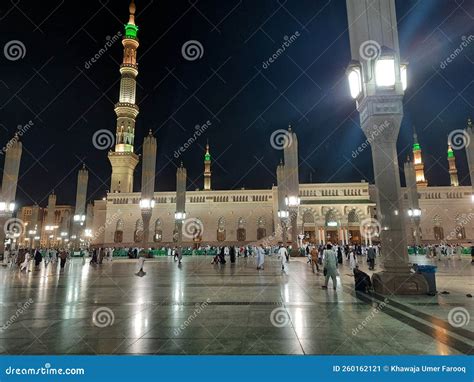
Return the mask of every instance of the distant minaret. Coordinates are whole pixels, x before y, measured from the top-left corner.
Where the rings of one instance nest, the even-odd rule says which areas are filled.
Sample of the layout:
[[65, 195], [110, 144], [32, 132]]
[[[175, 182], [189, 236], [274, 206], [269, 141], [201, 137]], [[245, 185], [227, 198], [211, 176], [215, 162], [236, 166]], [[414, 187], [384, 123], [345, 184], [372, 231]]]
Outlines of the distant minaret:
[[455, 157], [454, 153], [450, 144], [450, 142], [448, 142], [448, 146], [447, 157], [449, 165], [450, 182], [451, 186], [459, 186], [459, 184], [456, 165], [455, 161]]
[[414, 140], [413, 149], [413, 156], [414, 160], [413, 162], [415, 170], [417, 186], [424, 187], [429, 186], [425, 178], [424, 169], [424, 163], [423, 163], [421, 147], [418, 141], [418, 138], [414, 127], [414, 132], [413, 136]]
[[206, 152], [204, 158], [204, 190], [211, 190], [211, 156], [209, 152], [209, 144], [206, 144]]
[[466, 132], [470, 143], [469, 144], [465, 146], [465, 149], [468, 161], [468, 165], [470, 176], [472, 190], [472, 194], [471, 196], [473, 203], [474, 201], [474, 127], [470, 118], [468, 118]]
[[133, 0], [129, 7], [130, 14], [128, 24], [125, 25], [125, 33], [122, 40], [124, 48], [123, 61], [120, 67], [121, 78], [119, 102], [115, 106], [115, 110], [117, 117], [115, 151], [110, 151], [108, 156], [112, 167], [111, 186], [111, 192], [133, 192], [133, 176], [134, 170], [139, 161], [138, 156], [134, 152], [135, 120], [139, 112], [139, 109], [135, 102], [136, 88], [136, 77], [138, 74], [138, 69], [136, 59], [136, 54], [139, 43], [137, 36], [138, 28], [135, 24], [135, 5]]

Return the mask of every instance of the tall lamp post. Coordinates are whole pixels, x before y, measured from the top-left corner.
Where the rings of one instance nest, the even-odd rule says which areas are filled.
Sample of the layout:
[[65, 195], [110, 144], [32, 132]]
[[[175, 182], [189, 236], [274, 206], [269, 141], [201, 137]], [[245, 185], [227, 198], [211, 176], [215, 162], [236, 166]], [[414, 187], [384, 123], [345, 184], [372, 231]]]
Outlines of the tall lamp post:
[[149, 241], [149, 234], [150, 222], [152, 214], [152, 211], [155, 205], [154, 195], [155, 179], [156, 157], [157, 147], [156, 140], [153, 136], [150, 129], [148, 136], [144, 138], [143, 147], [142, 170], [142, 185], [140, 205], [143, 224], [143, 245], [145, 249]]
[[86, 215], [85, 213], [87, 192], [88, 180], [88, 171], [83, 163], [83, 167], [78, 171], [77, 184], [76, 200], [75, 213], [73, 217], [73, 225], [74, 223], [73, 231], [76, 238], [74, 245], [75, 249], [80, 249], [80, 240], [81, 232], [85, 223], [86, 219]]
[[3, 254], [5, 247], [5, 240], [6, 232], [5, 225], [7, 220], [11, 218], [16, 206], [15, 202], [19, 171], [22, 152], [22, 143], [18, 140], [18, 136], [16, 136], [8, 142], [8, 148], [5, 154], [5, 159], [3, 171], [2, 186], [0, 197], [0, 254]]
[[419, 202], [414, 163], [408, 160], [404, 165], [404, 171], [406, 183], [406, 187], [408, 195], [408, 202], [409, 208], [407, 212], [409, 217], [413, 224], [415, 228], [412, 236], [414, 240], [416, 246], [419, 246], [421, 242], [421, 234], [420, 230], [421, 214], [421, 210], [419, 207]]
[[176, 179], [177, 184], [176, 187], [176, 202], [175, 223], [177, 231], [177, 241], [178, 245], [182, 245], [182, 228], [183, 222], [186, 218], [185, 206], [186, 200], [186, 189], [187, 173], [186, 168], [183, 167], [183, 162], [177, 170]]
[[284, 181], [286, 190], [285, 203], [286, 209], [288, 213], [288, 217], [287, 218], [289, 222], [291, 230], [291, 243], [292, 247], [291, 251], [291, 255], [295, 256], [299, 254], [298, 247], [298, 229], [297, 225], [298, 209], [300, 204], [299, 189], [298, 149], [298, 143], [296, 134], [292, 131], [291, 126], [289, 126], [287, 143], [284, 147]]
[[407, 66], [400, 61], [397, 24], [394, 0], [374, 0], [367, 2], [356, 0], [346, 0], [352, 61], [347, 70], [351, 97], [355, 99], [360, 118], [361, 127], [371, 146], [378, 203], [378, 218], [382, 227], [380, 238], [383, 254], [385, 271], [373, 274], [373, 282], [375, 291], [386, 294], [425, 294], [429, 286], [421, 275], [411, 273], [409, 268], [406, 233], [403, 212], [403, 203], [400, 182], [396, 144], [403, 115], [403, 97], [407, 84]]
[[278, 210], [277, 215], [279, 219], [281, 230], [282, 231], [281, 236], [282, 241], [285, 246], [287, 245], [287, 223], [289, 215], [289, 211], [285, 202], [285, 197], [287, 193], [285, 182], [285, 167], [281, 160], [280, 163], [277, 167], [277, 184], [278, 190], [277, 194], [278, 198]]
[[465, 149], [467, 157], [471, 183], [472, 190], [471, 195], [471, 200], [474, 204], [474, 127], [470, 118], [468, 118], [466, 132], [468, 138], [466, 142]]

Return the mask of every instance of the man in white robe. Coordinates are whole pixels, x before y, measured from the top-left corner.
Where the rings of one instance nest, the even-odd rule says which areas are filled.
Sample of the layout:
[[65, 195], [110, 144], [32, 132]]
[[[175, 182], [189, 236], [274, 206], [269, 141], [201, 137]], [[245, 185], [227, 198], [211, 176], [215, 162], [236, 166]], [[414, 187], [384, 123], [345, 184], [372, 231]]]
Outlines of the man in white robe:
[[286, 274], [288, 274], [288, 252], [285, 246], [281, 245], [278, 251], [278, 255], [281, 263], [282, 272]]
[[263, 244], [260, 244], [260, 246], [256, 248], [256, 256], [257, 266], [257, 270], [263, 270], [264, 268], [264, 262], [265, 252], [263, 246]]
[[30, 263], [30, 256], [29, 252], [26, 252], [25, 255], [25, 259], [23, 263], [22, 263], [20, 267], [20, 271], [26, 270], [25, 271], [27, 274], [30, 270], [29, 271]]
[[147, 274], [143, 271], [145, 261], [145, 257], [141, 256], [138, 259], [137, 269], [137, 273], [134, 274], [140, 277], [142, 277]]

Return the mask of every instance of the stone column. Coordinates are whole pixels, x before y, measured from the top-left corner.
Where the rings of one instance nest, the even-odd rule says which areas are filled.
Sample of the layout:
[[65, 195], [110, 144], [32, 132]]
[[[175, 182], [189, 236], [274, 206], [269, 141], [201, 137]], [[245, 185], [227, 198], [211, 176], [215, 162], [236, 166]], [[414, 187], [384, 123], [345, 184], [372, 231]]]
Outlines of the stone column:
[[177, 242], [180, 247], [182, 244], [182, 231], [183, 221], [186, 217], [186, 191], [187, 173], [186, 168], [183, 167], [183, 162], [177, 170], [176, 177], [176, 207], [175, 220], [176, 226], [178, 233], [178, 238]]
[[22, 144], [16, 135], [7, 143], [6, 148], [5, 159], [3, 171], [2, 187], [0, 197], [0, 253], [4, 253], [4, 245], [6, 236], [5, 229], [5, 225], [12, 215], [16, 207], [15, 203], [17, 187], [22, 151]]
[[83, 167], [79, 170], [77, 179], [77, 183], [76, 200], [75, 212], [73, 220], [74, 225], [73, 230], [74, 234], [76, 237], [75, 244], [75, 248], [79, 249], [80, 245], [80, 241], [81, 231], [85, 224], [86, 215], [85, 213], [87, 193], [88, 179], [88, 172], [83, 163]]
[[298, 143], [296, 134], [292, 130], [290, 125], [287, 134], [287, 142], [284, 147], [284, 159], [285, 165], [284, 169], [286, 190], [287, 192], [286, 199], [286, 203], [289, 213], [289, 224], [291, 231], [291, 240], [292, 248], [291, 255], [296, 256], [299, 254], [298, 247], [298, 228], [297, 226], [298, 210], [300, 202], [299, 193], [299, 180], [298, 157]]
[[156, 140], [153, 136], [150, 129], [148, 136], [144, 138], [143, 147], [142, 170], [142, 184], [140, 205], [143, 224], [143, 236], [142, 240], [144, 248], [148, 248], [149, 238], [150, 222], [155, 201], [154, 200], [155, 176], [156, 161], [157, 145]]
[[[421, 211], [419, 207], [418, 188], [417, 190], [416, 175], [415, 170], [413, 162], [408, 159], [404, 164], [404, 171], [406, 183], [406, 188], [408, 196], [408, 205], [411, 210], [413, 214], [410, 218], [414, 225], [415, 229], [415, 233], [414, 237], [415, 245], [419, 246], [421, 242], [420, 227], [420, 216], [414, 214], [414, 211]], [[411, 238], [414, 235], [410, 235]]]
[[387, 294], [425, 294], [427, 290], [427, 283], [421, 275], [410, 273], [403, 211], [403, 201], [401, 192], [396, 144], [403, 115], [404, 78], [400, 61], [396, 13], [394, 0], [374, 0], [369, 3], [358, 0], [346, 0], [352, 61], [349, 68], [353, 81], [358, 75], [359, 89], [355, 95], [361, 126], [371, 146], [375, 180], [378, 193], [378, 211], [377, 215], [381, 228], [380, 238], [383, 252], [385, 271], [373, 274], [374, 287], [377, 292]]

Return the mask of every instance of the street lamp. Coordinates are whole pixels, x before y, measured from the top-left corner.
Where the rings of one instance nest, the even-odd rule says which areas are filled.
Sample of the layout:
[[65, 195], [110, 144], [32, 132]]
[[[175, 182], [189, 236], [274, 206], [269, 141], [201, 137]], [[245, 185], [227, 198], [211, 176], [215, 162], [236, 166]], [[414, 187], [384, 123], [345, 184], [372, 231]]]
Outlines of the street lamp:
[[15, 209], [15, 203], [11, 202], [12, 203], [0, 202], [0, 212], [13, 212]]
[[175, 212], [175, 220], [180, 221], [182, 221], [186, 219], [186, 213], [184, 212]]
[[297, 196], [286, 196], [285, 199], [285, 204], [289, 207], [298, 207], [300, 204], [300, 198]]
[[84, 223], [86, 219], [86, 215], [80, 214], [76, 214], [75, 216], [74, 214], [73, 221], [80, 224], [80, 225], [84, 225], [82, 224]]
[[406, 212], [408, 212], [408, 216], [413, 217], [420, 217], [421, 215], [421, 209], [417, 208], [411, 208]]
[[277, 213], [279, 218], [281, 219], [285, 219], [289, 217], [289, 211], [285, 210], [279, 210]]
[[346, 73], [348, 79], [351, 97], [355, 99], [361, 94], [362, 90], [362, 82], [361, 67], [359, 62], [353, 60], [348, 66]]
[[155, 205], [155, 201], [154, 199], [150, 199], [144, 198], [146, 199], [141, 199], [139, 205], [142, 210], [153, 209]]

